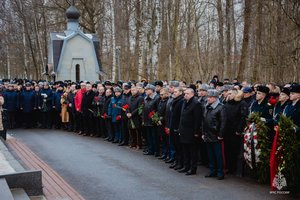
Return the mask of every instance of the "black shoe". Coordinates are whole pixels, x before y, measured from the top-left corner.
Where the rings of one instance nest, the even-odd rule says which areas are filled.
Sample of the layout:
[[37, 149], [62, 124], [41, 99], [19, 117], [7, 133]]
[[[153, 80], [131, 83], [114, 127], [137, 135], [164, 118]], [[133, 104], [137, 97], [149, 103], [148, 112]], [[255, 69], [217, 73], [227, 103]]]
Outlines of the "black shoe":
[[165, 162], [167, 163], [172, 163], [176, 160], [172, 159], [170, 159]]
[[183, 169], [183, 166], [181, 165], [179, 165], [175, 167], [174, 170], [179, 170]]
[[177, 163], [174, 163], [170, 165], [169, 168], [171, 168], [171, 169], [176, 167], [177, 165]]
[[196, 173], [196, 171], [189, 170], [185, 175], [189, 176], [190, 175], [195, 175]]
[[162, 160], [166, 158], [168, 156], [163, 155], [161, 156], [157, 159], [161, 159]]
[[223, 180], [224, 178], [224, 176], [219, 176], [218, 175], [217, 180]]
[[111, 142], [113, 143], [117, 143], [119, 142], [115, 140], [113, 141]]
[[155, 153], [154, 155], [155, 157], [159, 157], [161, 155], [159, 153]]
[[180, 173], [185, 173], [189, 171], [189, 169], [185, 168], [181, 168], [183, 169], [177, 171]]
[[217, 177], [217, 175], [215, 174], [209, 174], [205, 175], [205, 178]]
[[144, 155], [154, 155], [154, 153], [149, 152], [145, 152]]

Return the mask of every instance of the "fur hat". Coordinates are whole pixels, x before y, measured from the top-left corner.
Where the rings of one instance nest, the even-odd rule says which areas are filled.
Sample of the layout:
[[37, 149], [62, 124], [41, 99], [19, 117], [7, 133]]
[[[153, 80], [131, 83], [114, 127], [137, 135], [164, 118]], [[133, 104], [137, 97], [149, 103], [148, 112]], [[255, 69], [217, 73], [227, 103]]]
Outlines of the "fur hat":
[[155, 86], [151, 84], [147, 84], [147, 87], [146, 85], [145, 90], [150, 89], [154, 91], [155, 91], [156, 87]]
[[177, 87], [179, 87], [179, 81], [173, 80], [174, 81], [170, 81], [170, 86]]
[[258, 86], [257, 89], [257, 91], [267, 94], [269, 93], [270, 89], [268, 87], [264, 86]]
[[207, 96], [210, 97], [218, 97], [219, 96], [219, 92], [215, 89], [209, 89], [207, 92]]
[[158, 80], [156, 81], [155, 81], [154, 85], [157, 86], [157, 85], [161, 87], [163, 87], [163, 82], [159, 80]]
[[115, 87], [114, 90], [114, 92], [118, 92], [122, 93], [122, 89], [119, 87]]

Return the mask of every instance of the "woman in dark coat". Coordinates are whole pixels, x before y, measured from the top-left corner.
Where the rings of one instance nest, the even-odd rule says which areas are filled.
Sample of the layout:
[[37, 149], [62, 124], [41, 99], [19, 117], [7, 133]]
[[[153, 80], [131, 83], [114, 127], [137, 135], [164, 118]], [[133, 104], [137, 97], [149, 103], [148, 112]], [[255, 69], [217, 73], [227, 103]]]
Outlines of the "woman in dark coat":
[[[238, 157], [241, 151], [243, 140], [242, 134], [244, 129], [246, 126], [246, 119], [248, 114], [248, 110], [247, 103], [242, 99], [243, 95], [242, 91], [237, 91], [236, 89], [228, 91], [227, 101], [223, 108], [226, 116], [225, 127], [224, 143], [225, 151], [225, 157], [228, 173], [234, 174], [236, 172], [238, 164]], [[240, 174], [243, 172], [239, 171], [238, 173]], [[238, 167], [241, 169], [241, 166]]]

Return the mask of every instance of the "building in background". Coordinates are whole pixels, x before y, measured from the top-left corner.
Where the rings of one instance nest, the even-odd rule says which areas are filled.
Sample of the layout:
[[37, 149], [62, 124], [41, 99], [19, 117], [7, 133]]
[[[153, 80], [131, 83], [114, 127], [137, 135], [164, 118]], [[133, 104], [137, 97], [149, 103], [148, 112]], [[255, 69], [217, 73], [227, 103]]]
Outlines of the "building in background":
[[46, 67], [46, 74], [51, 76], [54, 80], [69, 80], [79, 82], [77, 81], [84, 80], [95, 81], [99, 80], [101, 72], [101, 61], [99, 57], [99, 49], [100, 41], [96, 34], [86, 34], [82, 32], [79, 28], [79, 21], [80, 13], [73, 4], [66, 10], [67, 24], [67, 29], [63, 32], [54, 32], [50, 33], [49, 47], [48, 56], [48, 64]]

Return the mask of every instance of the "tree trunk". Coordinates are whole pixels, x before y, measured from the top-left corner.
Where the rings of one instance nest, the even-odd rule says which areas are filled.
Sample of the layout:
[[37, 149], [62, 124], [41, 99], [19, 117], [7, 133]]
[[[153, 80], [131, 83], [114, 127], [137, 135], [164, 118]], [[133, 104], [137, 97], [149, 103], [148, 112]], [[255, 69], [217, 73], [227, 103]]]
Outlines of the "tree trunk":
[[217, 6], [218, 20], [218, 24], [219, 28], [218, 28], [219, 46], [219, 50], [218, 61], [219, 59], [218, 65], [219, 63], [218, 69], [222, 71], [224, 71], [225, 75], [227, 72], [227, 68], [224, 64], [224, 30], [223, 10], [222, 7], [222, 0], [217, 0]]
[[115, 30], [115, 17], [114, 8], [114, 4], [113, 0], [110, 0], [110, 4], [111, 20], [111, 25], [112, 39], [111, 37], [112, 41], [112, 51], [113, 55], [112, 66], [112, 77], [111, 75], [112, 81], [116, 81], [116, 47]]
[[245, 0], [244, 17], [244, 25], [243, 38], [242, 51], [241, 55], [241, 59], [238, 72], [238, 78], [239, 80], [243, 80], [244, 78], [244, 72], [246, 69], [247, 64], [248, 60], [249, 52], [249, 35], [251, 24], [251, 12], [252, 0]]
[[160, 0], [155, 0], [155, 4], [154, 13], [155, 11], [154, 17], [155, 18], [151, 20], [155, 20], [153, 30], [154, 28], [154, 33], [152, 51], [152, 69], [153, 79], [156, 80], [158, 79], [158, 53], [159, 41], [161, 30], [161, 7]]

